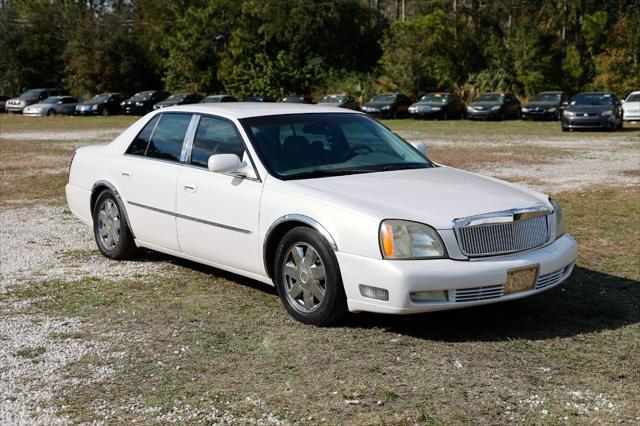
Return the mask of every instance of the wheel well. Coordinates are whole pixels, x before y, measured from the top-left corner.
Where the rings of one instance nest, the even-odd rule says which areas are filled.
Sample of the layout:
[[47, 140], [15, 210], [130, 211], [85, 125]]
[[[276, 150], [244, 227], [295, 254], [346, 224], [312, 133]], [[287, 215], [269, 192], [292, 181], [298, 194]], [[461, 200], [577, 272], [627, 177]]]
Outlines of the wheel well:
[[286, 233], [297, 227], [305, 227], [313, 229], [309, 224], [299, 221], [292, 220], [284, 222], [278, 225], [271, 231], [267, 237], [268, 238], [264, 246], [264, 261], [266, 270], [269, 277], [274, 278], [274, 266], [276, 253], [278, 245]]
[[105, 190], [111, 190], [111, 189], [108, 185], [104, 184], [98, 184], [93, 188], [90, 199], [90, 211], [93, 218], [93, 214], [94, 206], [98, 196]]

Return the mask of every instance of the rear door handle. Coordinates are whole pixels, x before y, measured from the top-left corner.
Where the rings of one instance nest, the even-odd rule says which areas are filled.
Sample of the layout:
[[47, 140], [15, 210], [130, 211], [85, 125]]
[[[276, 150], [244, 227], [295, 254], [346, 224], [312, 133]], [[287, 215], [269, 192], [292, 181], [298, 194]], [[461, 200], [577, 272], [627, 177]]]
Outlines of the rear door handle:
[[196, 192], [197, 188], [197, 185], [190, 183], [184, 183], [183, 186], [184, 191], [189, 192]]

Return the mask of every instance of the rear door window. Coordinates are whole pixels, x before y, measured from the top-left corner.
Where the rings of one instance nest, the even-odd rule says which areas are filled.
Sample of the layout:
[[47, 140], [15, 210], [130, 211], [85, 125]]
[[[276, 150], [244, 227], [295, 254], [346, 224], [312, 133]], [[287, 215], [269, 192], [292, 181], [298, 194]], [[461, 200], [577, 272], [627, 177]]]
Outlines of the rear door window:
[[185, 135], [192, 117], [192, 114], [174, 114], [162, 114], [159, 122], [152, 136], [146, 151], [146, 156], [153, 158], [171, 161], [179, 162]]
[[125, 154], [141, 156], [144, 156], [149, 142], [157, 123], [160, 116], [156, 114], [156, 116], [152, 118], [142, 130], [136, 137], [130, 145]]

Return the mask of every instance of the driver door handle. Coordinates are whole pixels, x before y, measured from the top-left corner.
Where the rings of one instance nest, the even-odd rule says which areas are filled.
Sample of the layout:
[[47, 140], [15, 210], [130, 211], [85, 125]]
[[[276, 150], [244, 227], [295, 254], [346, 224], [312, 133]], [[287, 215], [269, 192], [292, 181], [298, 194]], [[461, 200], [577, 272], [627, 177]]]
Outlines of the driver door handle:
[[192, 183], [186, 183], [182, 185], [185, 192], [189, 192], [193, 193], [197, 191], [197, 185]]

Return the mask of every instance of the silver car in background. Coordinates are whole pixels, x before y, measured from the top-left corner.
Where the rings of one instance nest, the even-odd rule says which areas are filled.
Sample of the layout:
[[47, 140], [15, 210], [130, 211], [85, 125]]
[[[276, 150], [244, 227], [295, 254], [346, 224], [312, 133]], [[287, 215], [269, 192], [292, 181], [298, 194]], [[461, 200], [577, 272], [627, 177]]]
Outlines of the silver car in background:
[[18, 97], [7, 100], [6, 105], [6, 111], [14, 113], [19, 113], [23, 112], [24, 108], [42, 101], [47, 98], [52, 96], [67, 95], [69, 94], [63, 90], [42, 88], [40, 89], [33, 89], [25, 91]]
[[43, 116], [66, 115], [73, 115], [75, 111], [75, 108], [79, 101], [75, 98], [70, 96], [51, 96], [39, 103], [28, 106], [23, 109], [23, 116]]

